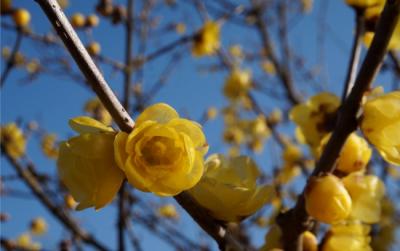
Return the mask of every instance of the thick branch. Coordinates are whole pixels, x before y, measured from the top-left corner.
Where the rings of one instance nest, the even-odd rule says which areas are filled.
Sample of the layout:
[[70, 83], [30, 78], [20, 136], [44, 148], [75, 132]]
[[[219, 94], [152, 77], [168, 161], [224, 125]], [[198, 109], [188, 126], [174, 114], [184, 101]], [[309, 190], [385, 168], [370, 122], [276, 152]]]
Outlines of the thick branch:
[[[355, 84], [340, 110], [338, 116], [337, 124], [311, 176], [320, 176], [327, 173], [332, 173], [335, 168], [335, 162], [347, 138], [357, 127], [357, 115], [364, 93], [369, 89], [374, 78], [378, 72], [385, 56], [390, 38], [399, 19], [400, 9], [400, 0], [388, 0], [382, 13], [376, 29], [375, 35], [370, 48], [365, 58], [355, 82]], [[278, 216], [278, 222], [282, 229], [283, 233], [283, 242], [287, 251], [302, 251], [301, 239], [300, 236], [303, 231], [310, 228], [312, 220], [306, 213], [305, 206], [304, 192], [299, 198], [295, 207], [287, 212]]]

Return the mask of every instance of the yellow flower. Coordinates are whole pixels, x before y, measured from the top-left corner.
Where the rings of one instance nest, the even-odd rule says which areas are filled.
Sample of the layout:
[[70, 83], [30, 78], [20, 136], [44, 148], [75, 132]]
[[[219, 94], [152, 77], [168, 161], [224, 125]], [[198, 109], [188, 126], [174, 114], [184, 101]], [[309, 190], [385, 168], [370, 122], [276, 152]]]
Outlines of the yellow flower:
[[175, 30], [178, 34], [182, 34], [185, 33], [186, 29], [186, 25], [183, 23], [177, 23], [175, 26]]
[[100, 122], [88, 117], [78, 117], [70, 120], [70, 127], [81, 134], [61, 143], [57, 164], [60, 178], [73, 197], [79, 204], [76, 209], [81, 210], [93, 206], [96, 210], [101, 208], [110, 203], [118, 191], [124, 178], [123, 172], [117, 166], [114, 160], [114, 151], [113, 146], [116, 133], [111, 128], [106, 126]]
[[114, 144], [115, 152], [115, 158], [119, 167], [124, 171], [130, 184], [142, 191], [147, 192], [152, 192], [161, 196], [172, 196], [177, 194], [194, 186], [200, 179], [203, 173], [203, 156], [208, 151], [208, 146], [200, 125], [195, 122], [185, 119], [180, 118], [177, 112], [171, 107], [166, 104], [160, 103], [151, 106], [144, 110], [142, 114], [137, 118], [134, 130], [129, 134], [123, 132], [119, 132], [116, 137]]
[[17, 247], [24, 250], [29, 250], [34, 251], [42, 249], [40, 243], [36, 242], [32, 242], [31, 236], [27, 233], [22, 233], [24, 234], [19, 235], [16, 240]]
[[21, 157], [25, 154], [26, 144], [26, 140], [23, 133], [19, 127], [14, 123], [10, 123], [5, 125], [0, 128], [1, 141], [4, 146], [6, 153], [9, 154], [12, 158], [16, 159]]
[[364, 135], [370, 143], [371, 143], [376, 147], [378, 151], [385, 160], [395, 165], [400, 165], [400, 91], [395, 91], [368, 100], [363, 107], [364, 111], [361, 123], [361, 128]]
[[177, 211], [175, 206], [172, 204], [166, 204], [158, 208], [158, 215], [162, 216], [161, 217], [173, 219], [178, 219], [179, 217], [179, 215]]
[[35, 235], [42, 235], [46, 233], [48, 228], [46, 221], [41, 217], [37, 217], [39, 218], [36, 218], [31, 221], [30, 228], [31, 233]]
[[[345, 173], [349, 173], [363, 170], [368, 163], [371, 157], [372, 151], [369, 147], [367, 142], [363, 138], [359, 136], [355, 133], [352, 133], [347, 139], [342, 149], [337, 161], [337, 165], [336, 169], [341, 171]], [[321, 145], [318, 154], [320, 156], [331, 135], [327, 134], [321, 141]]]
[[234, 69], [230, 74], [225, 81], [224, 89], [223, 90], [225, 95], [229, 98], [233, 100], [237, 100], [238, 98], [246, 96], [251, 87], [252, 82], [251, 78], [251, 74], [250, 71], [245, 71], [238, 69]]
[[378, 223], [380, 219], [381, 213], [381, 205], [382, 201], [385, 191], [385, 186], [383, 182], [376, 176], [372, 175], [364, 175], [355, 173], [343, 178], [343, 182], [346, 189], [349, 193], [352, 199], [352, 210], [350, 216], [352, 219], [356, 219], [369, 224]]
[[17, 9], [13, 12], [13, 16], [12, 17], [14, 22], [16, 26], [21, 27], [25, 27], [29, 25], [31, 18], [31, 16], [28, 10], [24, 9], [20, 8], [22, 9]]
[[204, 25], [198, 32], [195, 38], [194, 39], [192, 50], [192, 54], [197, 57], [208, 55], [212, 55], [219, 49], [220, 45], [220, 24], [216, 22], [211, 21], [207, 21]]
[[108, 111], [107, 110], [103, 105], [100, 100], [96, 97], [87, 101], [84, 107], [84, 111], [97, 120], [108, 126], [112, 124], [112, 118]]
[[193, 188], [189, 192], [199, 204], [208, 209], [213, 217], [219, 220], [228, 221], [239, 221], [254, 213], [266, 203], [272, 200], [274, 193], [274, 188], [269, 185], [258, 186], [256, 181], [260, 174], [259, 170], [253, 160], [246, 156], [242, 156], [230, 158], [225, 158], [223, 155], [215, 154], [209, 157], [205, 163], [206, 169], [204, 175], [198, 184]]
[[233, 44], [230, 48], [229, 46], [229, 51], [230, 55], [231, 55], [236, 58], [243, 58], [244, 56], [241, 46], [238, 44], [234, 45]]
[[270, 75], [274, 75], [276, 74], [276, 70], [275, 65], [269, 60], [265, 60], [267, 61], [262, 62], [261, 68], [262, 66], [263, 71]]
[[43, 153], [48, 157], [52, 159], [56, 159], [58, 155], [58, 146], [56, 145], [57, 135], [53, 134], [47, 134], [43, 136], [41, 143]]
[[306, 209], [309, 215], [322, 222], [329, 224], [335, 223], [345, 219], [350, 215], [352, 203], [351, 198], [340, 179], [333, 175], [330, 174], [322, 177], [312, 178], [308, 184], [305, 193]]
[[371, 239], [368, 235], [371, 228], [368, 226], [355, 222], [351, 222], [345, 224], [333, 225], [327, 234], [321, 250], [324, 251], [340, 251], [344, 250], [349, 251], [373, 251], [369, 245]]
[[296, 123], [299, 129], [295, 131], [302, 136], [298, 138], [304, 137], [305, 141], [310, 146], [313, 151], [316, 151], [320, 144], [321, 139], [328, 133], [331, 131], [334, 125], [334, 119], [338, 108], [340, 104], [338, 97], [332, 94], [323, 92], [310, 98], [307, 102], [297, 105], [291, 110], [289, 115], [290, 119]]

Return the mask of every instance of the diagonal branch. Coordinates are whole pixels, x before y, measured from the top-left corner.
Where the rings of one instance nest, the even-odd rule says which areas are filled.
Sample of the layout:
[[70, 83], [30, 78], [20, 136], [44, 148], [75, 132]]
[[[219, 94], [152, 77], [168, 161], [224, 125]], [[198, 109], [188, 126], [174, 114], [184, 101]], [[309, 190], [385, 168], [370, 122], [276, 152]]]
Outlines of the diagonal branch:
[[[133, 128], [134, 122], [114, 94], [85, 49], [82, 43], [63, 12], [56, 0], [36, 0], [43, 10], [52, 24], [81, 70], [104, 105], [107, 108], [121, 130], [129, 133]], [[232, 250], [246, 250], [225, 228], [218, 223], [208, 214], [206, 210], [196, 203], [194, 199], [185, 191], [174, 197], [174, 198], [209, 235], [214, 238], [222, 250], [229, 246]]]
[[14, 45], [10, 56], [5, 66], [5, 68], [2, 74], [1, 75], [0, 84], [0, 88], [2, 88], [3, 87], [8, 76], [15, 65], [16, 63], [16, 56], [18, 52], [21, 45], [22, 40], [23, 36], [23, 32], [22, 28], [18, 27], [17, 28], [17, 35], [16, 40]]
[[[400, 14], [400, 0], [387, 0], [376, 29], [374, 38], [365, 58], [350, 94], [343, 104], [339, 112], [336, 126], [310, 178], [334, 172], [336, 160], [347, 138], [357, 127], [357, 114], [359, 110], [364, 93], [369, 89], [382, 64], [388, 45], [396, 24], [398, 22]], [[302, 251], [302, 240], [299, 238], [302, 232], [310, 228], [313, 220], [307, 214], [305, 207], [304, 191], [298, 200], [294, 208], [278, 216], [278, 223], [282, 229], [283, 235], [283, 242], [287, 251]]]

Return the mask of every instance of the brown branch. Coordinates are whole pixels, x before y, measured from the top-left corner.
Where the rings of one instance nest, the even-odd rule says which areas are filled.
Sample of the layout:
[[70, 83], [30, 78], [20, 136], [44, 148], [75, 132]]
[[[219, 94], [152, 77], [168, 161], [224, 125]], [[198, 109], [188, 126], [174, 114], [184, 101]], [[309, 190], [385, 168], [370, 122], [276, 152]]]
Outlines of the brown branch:
[[[82, 43], [73, 29], [69, 22], [56, 0], [36, 0], [43, 10], [52, 24], [81, 70], [88, 80], [104, 105], [107, 108], [121, 130], [129, 133], [133, 128], [134, 122], [115, 96], [85, 49]], [[228, 246], [233, 248], [233, 250], [246, 250], [230, 233], [210, 216], [204, 208], [197, 204], [189, 194], [184, 192], [174, 197], [178, 202], [207, 233], [214, 238], [223, 251]]]
[[2, 73], [0, 81], [0, 87], [1, 89], [4, 85], [6, 81], [9, 74], [16, 64], [16, 56], [18, 52], [21, 45], [22, 40], [23, 36], [23, 32], [21, 29], [23, 28], [16, 28], [17, 30], [16, 40], [14, 45], [10, 56], [7, 62], [4, 70]]
[[25, 168], [15, 159], [10, 156], [5, 150], [4, 146], [2, 141], [1, 147], [1, 151], [8, 161], [13, 168], [14, 168], [18, 175], [25, 183], [29, 188], [33, 194], [45, 207], [53, 215], [68, 229], [75, 235], [81, 239], [84, 242], [98, 249], [98, 250], [107, 251], [108, 249], [96, 239], [81, 228], [67, 212], [57, 205], [50, 200], [48, 196], [43, 189], [40, 183], [35, 176], [30, 170], [29, 168]]
[[353, 42], [351, 54], [347, 73], [344, 87], [342, 95], [342, 102], [344, 101], [350, 92], [354, 85], [357, 74], [357, 70], [359, 63], [361, 54], [362, 44], [362, 39], [365, 29], [364, 21], [365, 23], [364, 17], [364, 13], [363, 9], [354, 9], [355, 13], [356, 25], [356, 29]]
[[60, 37], [82, 72], [103, 104], [107, 107], [110, 113], [117, 124], [122, 130], [130, 132], [133, 128], [134, 122], [119, 101], [107, 83], [99, 70], [88, 53], [60, 7], [56, 0], [35, 0], [37, 2], [45, 13]]
[[[369, 89], [374, 78], [379, 70], [387, 51], [387, 47], [396, 24], [398, 22], [400, 13], [400, 0], [388, 0], [382, 13], [376, 29], [374, 38], [365, 58], [350, 94], [343, 104], [339, 112], [336, 127], [321, 156], [310, 178], [334, 172], [336, 160], [347, 138], [357, 127], [357, 115], [364, 93]], [[300, 237], [301, 233], [312, 226], [312, 218], [308, 216], [305, 207], [304, 191], [299, 197], [295, 207], [285, 213], [280, 214], [277, 220], [283, 232], [283, 242], [285, 250], [290, 251], [302, 251], [302, 241]]]
[[297, 104], [302, 101], [302, 97], [295, 88], [292, 78], [288, 71], [283, 67], [279, 61], [274, 49], [273, 48], [271, 39], [266, 25], [263, 19], [263, 15], [264, 7], [258, 6], [253, 2], [254, 8], [254, 12], [256, 20], [255, 24], [259, 32], [264, 49], [267, 56], [271, 61], [277, 71], [278, 76], [284, 87], [286, 91], [286, 95], [289, 100], [292, 104]]

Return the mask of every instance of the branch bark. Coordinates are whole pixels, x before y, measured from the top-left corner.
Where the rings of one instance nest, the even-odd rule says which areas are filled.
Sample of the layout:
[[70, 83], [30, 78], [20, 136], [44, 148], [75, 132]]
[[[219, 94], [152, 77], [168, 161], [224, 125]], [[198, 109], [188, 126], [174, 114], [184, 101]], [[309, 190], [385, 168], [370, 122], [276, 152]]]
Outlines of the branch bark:
[[[310, 178], [334, 172], [336, 160], [347, 138], [357, 127], [357, 114], [360, 107], [362, 98], [364, 94], [370, 87], [374, 78], [378, 72], [385, 56], [389, 42], [400, 15], [400, 0], [388, 0], [382, 13], [375, 32], [375, 36], [364, 60], [354, 85], [348, 97], [343, 104], [339, 112], [336, 126]], [[279, 215], [277, 221], [282, 229], [284, 249], [288, 251], [302, 251], [302, 241], [300, 237], [303, 231], [311, 228], [313, 220], [307, 213], [305, 209], [304, 191], [299, 197], [295, 207], [286, 212]]]

